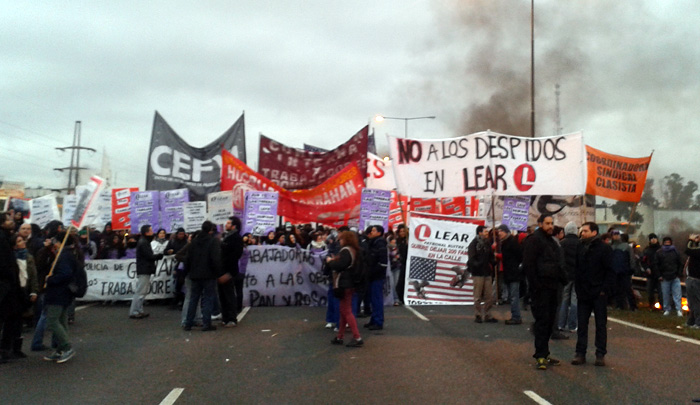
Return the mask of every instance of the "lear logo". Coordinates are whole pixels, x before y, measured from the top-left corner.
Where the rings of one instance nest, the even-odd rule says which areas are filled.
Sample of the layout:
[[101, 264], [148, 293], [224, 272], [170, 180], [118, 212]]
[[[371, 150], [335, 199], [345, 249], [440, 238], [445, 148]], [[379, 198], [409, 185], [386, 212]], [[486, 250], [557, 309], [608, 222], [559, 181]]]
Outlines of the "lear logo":
[[415, 237], [418, 241], [423, 242], [428, 239], [431, 235], [431, 230], [429, 226], [425, 224], [420, 224], [422, 225], [417, 226], [414, 233]]
[[527, 191], [532, 188], [536, 179], [536, 174], [534, 168], [529, 164], [525, 163], [517, 167], [514, 172], [514, 180], [516, 187], [519, 191], [523, 192]]

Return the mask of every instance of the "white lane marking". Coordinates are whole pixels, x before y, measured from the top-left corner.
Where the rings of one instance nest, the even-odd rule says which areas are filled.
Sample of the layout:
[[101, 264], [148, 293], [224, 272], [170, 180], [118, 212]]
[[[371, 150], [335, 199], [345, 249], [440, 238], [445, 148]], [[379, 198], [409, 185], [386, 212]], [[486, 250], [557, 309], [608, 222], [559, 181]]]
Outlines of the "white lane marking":
[[523, 391], [523, 393], [537, 403], [541, 405], [552, 405], [552, 404], [534, 392], [533, 391], [525, 390], [527, 391]]
[[408, 305], [404, 305], [404, 307], [410, 311], [420, 319], [424, 321], [429, 321], [429, 319], [420, 313], [410, 306]]
[[184, 390], [184, 388], [175, 388], [161, 401], [160, 405], [170, 405], [174, 404], [176, 400], [177, 400]]
[[78, 306], [75, 309], [75, 311], [79, 311], [84, 309], [87, 308], [97, 305], [97, 303], [93, 303], [89, 304]]
[[250, 308], [251, 307], [245, 307], [238, 316], [237, 318], [237, 322], [240, 322], [248, 312]]
[[617, 319], [608, 317], [608, 320], [617, 323], [630, 327], [635, 328], [663, 336], [693, 344], [700, 345], [700, 341], [694, 339], [681, 336], [661, 331], [638, 325]]

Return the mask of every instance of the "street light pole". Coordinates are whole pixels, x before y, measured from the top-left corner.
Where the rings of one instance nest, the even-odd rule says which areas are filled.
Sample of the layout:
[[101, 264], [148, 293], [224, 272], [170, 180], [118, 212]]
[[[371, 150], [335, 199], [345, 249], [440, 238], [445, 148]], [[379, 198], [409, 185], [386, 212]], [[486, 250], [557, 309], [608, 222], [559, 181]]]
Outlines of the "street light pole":
[[534, 0], [531, 0], [531, 137], [534, 138], [535, 136], [535, 76], [534, 53]]
[[429, 119], [435, 119], [436, 117], [437, 116], [432, 116], [410, 117], [389, 117], [380, 115], [376, 115], [375, 117], [375, 121], [377, 122], [381, 122], [384, 120], [403, 120], [404, 122], [404, 138], [407, 138], [408, 126], [408, 121], [410, 120]]

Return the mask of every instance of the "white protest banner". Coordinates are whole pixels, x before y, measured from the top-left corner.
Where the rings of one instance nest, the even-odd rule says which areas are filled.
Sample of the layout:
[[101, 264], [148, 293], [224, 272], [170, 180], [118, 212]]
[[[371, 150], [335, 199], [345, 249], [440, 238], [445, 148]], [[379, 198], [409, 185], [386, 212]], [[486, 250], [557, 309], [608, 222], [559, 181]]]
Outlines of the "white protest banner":
[[367, 167], [366, 184], [367, 188], [383, 190], [388, 190], [390, 191], [396, 189], [396, 185], [391, 159], [383, 159], [376, 155], [368, 152], [367, 157]]
[[[131, 300], [136, 290], [137, 277], [136, 272], [136, 259], [123, 259], [121, 260], [94, 260], [85, 262], [85, 268], [88, 278], [88, 289], [85, 297], [78, 299], [85, 301], [124, 300]], [[151, 285], [146, 299], [160, 299], [171, 298], [175, 291], [175, 283], [173, 272], [177, 263], [174, 256], [166, 256], [161, 260], [156, 262], [156, 274], [151, 277]]]
[[229, 217], [233, 216], [233, 191], [229, 190], [230, 191], [224, 191], [207, 194], [208, 210], [208, 217], [210, 221], [217, 225], [224, 225], [227, 221]]
[[30, 200], [30, 223], [38, 225], [41, 229], [52, 220], [60, 220], [60, 216], [55, 193], [48, 194], [49, 195]]
[[[247, 247], [250, 254], [245, 275], [243, 301], [244, 306], [327, 306], [329, 284], [328, 279], [322, 272], [322, 264], [328, 252], [313, 253], [307, 250], [274, 245], [257, 245]], [[384, 306], [394, 304], [388, 274], [384, 290]]]
[[580, 195], [585, 194], [586, 176], [586, 165], [582, 133], [550, 137], [530, 138], [518, 137], [490, 132], [482, 132], [471, 135], [449, 139], [423, 140], [388, 137], [391, 158], [399, 193], [421, 198], [440, 198], [461, 196], [494, 195], [528, 195], [561, 194]]
[[201, 229], [202, 223], [207, 220], [207, 216], [206, 201], [196, 201], [194, 202], [186, 202], [182, 204], [184, 215], [184, 228], [187, 233], [194, 232]]
[[74, 194], [70, 194], [63, 197], [62, 212], [62, 223], [66, 224], [70, 223], [70, 220], [73, 216], [75, 212], [77, 205], [77, 196]]
[[243, 306], [327, 306], [328, 281], [321, 271], [323, 261], [325, 257], [325, 251], [318, 254], [306, 250], [274, 245], [262, 246], [247, 246], [250, 253], [244, 283]]
[[476, 237], [476, 227], [484, 221], [470, 218], [411, 212], [409, 226], [412, 233], [409, 242], [404, 295], [408, 305], [462, 305], [473, 304], [473, 284], [466, 271], [469, 243]]
[[76, 187], [76, 193], [78, 200], [74, 214], [70, 221], [70, 225], [78, 229], [79, 229], [84, 225], [86, 220], [96, 208], [99, 195], [105, 187], [105, 181], [101, 178], [97, 176], [92, 176], [86, 186], [79, 190]]

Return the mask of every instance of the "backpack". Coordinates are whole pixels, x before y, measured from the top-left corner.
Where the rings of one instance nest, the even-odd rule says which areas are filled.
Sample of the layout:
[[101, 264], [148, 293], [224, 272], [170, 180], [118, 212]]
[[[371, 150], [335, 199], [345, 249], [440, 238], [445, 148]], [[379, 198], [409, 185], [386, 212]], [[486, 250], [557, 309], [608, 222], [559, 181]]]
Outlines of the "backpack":
[[68, 287], [74, 297], [79, 298], [84, 297], [88, 289], [88, 285], [87, 274], [83, 266], [78, 266], [73, 274], [73, 278], [69, 284]]

